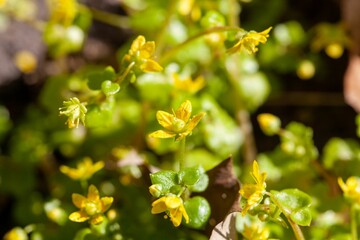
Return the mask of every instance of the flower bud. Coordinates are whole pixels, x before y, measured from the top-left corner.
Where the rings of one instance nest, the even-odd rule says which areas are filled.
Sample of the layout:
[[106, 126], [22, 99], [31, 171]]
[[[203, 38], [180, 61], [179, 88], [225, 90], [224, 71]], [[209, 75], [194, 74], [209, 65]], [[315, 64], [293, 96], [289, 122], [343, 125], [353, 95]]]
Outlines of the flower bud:
[[281, 126], [281, 122], [279, 118], [274, 115], [267, 113], [263, 113], [265, 114], [261, 114], [257, 117], [260, 127], [265, 134], [271, 136], [279, 132]]
[[160, 196], [162, 192], [162, 186], [159, 184], [154, 184], [149, 187], [149, 191], [151, 195], [157, 198], [160, 197]]

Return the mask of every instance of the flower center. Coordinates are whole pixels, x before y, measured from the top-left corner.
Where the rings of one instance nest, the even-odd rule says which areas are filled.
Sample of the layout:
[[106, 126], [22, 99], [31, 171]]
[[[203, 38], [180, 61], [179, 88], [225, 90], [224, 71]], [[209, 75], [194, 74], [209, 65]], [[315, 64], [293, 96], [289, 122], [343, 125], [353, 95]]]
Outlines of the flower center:
[[85, 212], [90, 216], [94, 215], [99, 212], [99, 207], [97, 203], [92, 201], [88, 201], [90, 202], [87, 202], [85, 208]]
[[174, 132], [179, 133], [183, 132], [183, 130], [186, 124], [183, 120], [180, 119], [175, 117], [172, 121], [173, 130]]

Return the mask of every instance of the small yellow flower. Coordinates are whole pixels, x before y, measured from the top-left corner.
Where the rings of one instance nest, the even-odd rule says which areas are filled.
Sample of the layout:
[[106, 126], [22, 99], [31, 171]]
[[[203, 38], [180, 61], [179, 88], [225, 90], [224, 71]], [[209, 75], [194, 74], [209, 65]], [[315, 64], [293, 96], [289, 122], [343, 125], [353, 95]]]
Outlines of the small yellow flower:
[[170, 218], [170, 219], [175, 227], [177, 227], [181, 224], [182, 218], [183, 216], [187, 224], [189, 222], [189, 218], [183, 204], [183, 200], [179, 197], [175, 196], [166, 196], [158, 199], [152, 203], [152, 208], [151, 212], [152, 214], [156, 214], [164, 212], [166, 212]]
[[182, 140], [185, 137], [190, 134], [205, 114], [206, 113], [202, 112], [194, 116], [190, 119], [192, 108], [191, 101], [187, 100], [182, 103], [180, 107], [172, 114], [162, 111], [157, 111], [156, 117], [160, 125], [164, 127], [167, 130], [159, 130], [154, 132], [149, 135], [150, 137], [159, 138], [169, 138], [176, 137], [176, 141]]
[[24, 50], [16, 53], [14, 60], [16, 66], [21, 72], [26, 73], [30, 73], [34, 71], [36, 69], [37, 65], [37, 60], [35, 56], [32, 52]]
[[26, 232], [22, 228], [18, 227], [15, 227], [13, 228], [5, 234], [4, 239], [5, 240], [27, 240], [29, 239]]
[[281, 125], [281, 122], [279, 118], [272, 114], [267, 113], [263, 113], [258, 115], [257, 119], [259, 123], [260, 127], [265, 134], [269, 135], [273, 135], [277, 133], [280, 129]]
[[133, 41], [130, 49], [128, 53], [124, 56], [124, 60], [130, 62], [135, 62], [137, 67], [139, 67], [141, 71], [146, 72], [159, 72], [163, 70], [163, 68], [157, 62], [152, 59], [155, 51], [155, 42], [153, 41], [146, 41], [145, 37], [141, 35], [140, 35]]
[[250, 31], [244, 34], [240, 39], [234, 46], [227, 50], [230, 53], [234, 53], [242, 50], [243, 49], [249, 54], [257, 52], [258, 50], [257, 46], [261, 43], [265, 44], [269, 35], [269, 33], [272, 28], [273, 27], [269, 27], [269, 28], [259, 33], [255, 31]]
[[68, 26], [72, 24], [78, 11], [77, 7], [77, 3], [76, 0], [51, 0], [49, 5], [50, 7], [50, 22], [56, 23], [61, 25]]
[[77, 128], [80, 122], [80, 120], [84, 126], [85, 124], [85, 118], [87, 110], [85, 106], [87, 104], [85, 103], [81, 103], [78, 98], [74, 97], [68, 101], [64, 101], [63, 103], [64, 107], [59, 108], [60, 112], [59, 111], [60, 115], [63, 115], [68, 116], [68, 120], [65, 122], [67, 123], [69, 128], [73, 128], [75, 127]]
[[205, 81], [203, 77], [204, 76], [199, 76], [194, 80], [191, 79], [191, 77], [180, 79], [179, 75], [175, 73], [174, 75], [173, 73], [174, 84], [175, 88], [181, 90], [194, 94], [204, 87], [205, 85]]
[[70, 220], [76, 222], [83, 222], [88, 220], [90, 224], [100, 224], [104, 219], [103, 213], [109, 209], [113, 201], [113, 197], [104, 197], [100, 198], [98, 189], [94, 185], [90, 185], [87, 197], [76, 193], [72, 194], [72, 200], [74, 205], [80, 209], [79, 211], [71, 213], [69, 217]]
[[258, 225], [254, 225], [256, 224], [250, 226], [246, 225], [245, 224], [244, 230], [242, 233], [243, 237], [248, 240], [267, 240], [270, 234], [270, 232], [268, 228], [262, 228]]
[[75, 180], [86, 180], [92, 177], [93, 174], [100, 170], [104, 167], [104, 163], [103, 161], [99, 161], [94, 164], [93, 163], [91, 159], [87, 157], [85, 157], [82, 162], [80, 162], [77, 166], [77, 168], [72, 168], [65, 166], [64, 165], [60, 166], [60, 171], [71, 178]]
[[260, 172], [258, 164], [255, 160], [253, 163], [253, 171], [251, 174], [256, 183], [254, 184], [243, 184], [243, 185], [239, 192], [246, 199], [247, 199], [246, 205], [242, 211], [242, 215], [244, 216], [250, 208], [258, 204], [262, 199], [264, 194], [265, 194], [266, 184], [265, 180], [267, 175], [265, 172], [261, 173]]
[[0, 0], [0, 9], [6, 6], [7, 0]]
[[354, 176], [350, 176], [346, 181], [346, 183], [341, 179], [343, 178], [338, 178], [338, 183], [343, 192], [345, 197], [354, 202], [360, 204], [360, 179]]

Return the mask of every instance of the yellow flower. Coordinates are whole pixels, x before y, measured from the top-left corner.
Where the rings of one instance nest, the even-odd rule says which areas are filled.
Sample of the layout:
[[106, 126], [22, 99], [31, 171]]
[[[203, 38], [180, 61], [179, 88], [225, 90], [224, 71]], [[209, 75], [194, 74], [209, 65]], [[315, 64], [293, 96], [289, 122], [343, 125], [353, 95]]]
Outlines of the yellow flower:
[[145, 37], [141, 35], [140, 35], [133, 41], [130, 49], [128, 53], [124, 56], [124, 60], [130, 62], [135, 62], [137, 67], [139, 67], [141, 71], [146, 72], [159, 72], [163, 70], [163, 68], [157, 62], [152, 59], [155, 51], [155, 42], [153, 41], [146, 41]]
[[242, 215], [244, 216], [250, 208], [258, 204], [262, 199], [264, 194], [265, 194], [266, 184], [265, 180], [266, 178], [266, 172], [260, 173], [258, 164], [255, 160], [253, 163], [253, 171], [251, 174], [256, 183], [254, 184], [243, 184], [243, 185], [239, 192], [247, 201], [245, 206], [242, 211]]
[[242, 50], [243, 49], [250, 54], [253, 53], [257, 52], [259, 43], [266, 43], [268, 36], [269, 38], [269, 33], [272, 28], [273, 27], [269, 27], [269, 28], [259, 33], [255, 31], [250, 31], [244, 34], [240, 39], [234, 46], [227, 50], [230, 53], [234, 53]]
[[87, 104], [85, 103], [81, 103], [78, 98], [74, 97], [68, 101], [64, 101], [63, 104], [64, 106], [58, 109], [60, 110], [59, 114], [62, 115], [68, 116], [68, 120], [65, 122], [67, 123], [69, 128], [73, 128], [75, 127], [77, 128], [80, 122], [81, 121], [85, 126], [85, 118], [87, 110], [85, 106]]
[[104, 197], [100, 198], [98, 189], [94, 185], [90, 185], [87, 197], [76, 193], [72, 194], [72, 200], [74, 205], [80, 209], [79, 211], [71, 213], [69, 217], [70, 220], [76, 222], [83, 222], [88, 220], [90, 224], [100, 224], [104, 219], [103, 213], [109, 209], [113, 201], [113, 197]]
[[151, 213], [154, 214], [165, 212], [167, 213], [174, 226], [177, 227], [181, 224], [182, 218], [183, 216], [187, 224], [189, 222], [189, 218], [183, 204], [183, 200], [179, 197], [175, 196], [166, 196], [158, 199], [152, 203], [152, 208]]
[[76, 0], [51, 0], [50, 3], [50, 22], [52, 22], [67, 26], [71, 25], [77, 13], [77, 4]]
[[37, 65], [37, 60], [33, 53], [29, 51], [24, 50], [16, 53], [14, 60], [16, 66], [21, 72], [26, 73], [30, 73], [34, 71], [36, 69]]
[[178, 141], [189, 135], [199, 122], [206, 113], [202, 112], [194, 116], [190, 119], [192, 108], [191, 101], [187, 100], [182, 103], [180, 107], [172, 114], [162, 111], [157, 111], [156, 117], [160, 125], [164, 127], [167, 130], [159, 130], [154, 132], [149, 135], [150, 137], [159, 138], [167, 138], [176, 137], [175, 141]]
[[179, 75], [175, 73], [174, 72], [173, 76], [175, 88], [181, 90], [194, 94], [204, 87], [205, 85], [205, 81], [203, 77], [202, 76], [198, 76], [195, 80], [192, 80], [191, 77], [183, 78], [185, 79], [180, 79]]
[[18, 227], [15, 227], [13, 228], [5, 234], [4, 239], [5, 240], [27, 240], [29, 239], [26, 232], [22, 228]]
[[341, 179], [343, 178], [338, 178], [338, 183], [340, 187], [344, 193], [344, 196], [354, 202], [360, 204], [360, 179], [356, 177], [352, 176], [353, 177], [349, 177], [346, 181], [346, 183]]
[[93, 174], [100, 170], [104, 167], [104, 163], [103, 161], [99, 161], [94, 164], [93, 163], [91, 159], [87, 157], [85, 157], [82, 162], [80, 162], [77, 166], [77, 168], [72, 168], [65, 166], [64, 165], [60, 166], [60, 171], [65, 174], [71, 178], [75, 180], [86, 180], [92, 177]]
[[259, 123], [260, 127], [265, 134], [269, 135], [273, 135], [277, 133], [280, 129], [281, 125], [281, 122], [279, 118], [272, 114], [267, 113], [263, 113], [258, 115], [257, 119]]
[[7, 0], [0, 0], [0, 9], [4, 7], [5, 7], [5, 6], [7, 2]]
[[245, 225], [244, 230], [242, 233], [245, 239], [250, 240], [267, 240], [270, 234], [270, 232], [268, 228], [261, 228], [260, 226], [256, 225], [250, 225], [252, 226]]

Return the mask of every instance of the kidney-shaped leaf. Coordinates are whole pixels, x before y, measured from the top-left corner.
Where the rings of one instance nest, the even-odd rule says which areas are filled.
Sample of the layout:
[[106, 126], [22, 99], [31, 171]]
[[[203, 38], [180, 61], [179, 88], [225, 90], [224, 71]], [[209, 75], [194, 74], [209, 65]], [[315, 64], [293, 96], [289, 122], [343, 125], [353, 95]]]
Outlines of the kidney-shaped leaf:
[[309, 208], [311, 204], [311, 197], [307, 194], [297, 189], [287, 189], [280, 191], [270, 191], [278, 204], [280, 204], [282, 209], [286, 212], [284, 214], [289, 215], [292, 220], [299, 225], [304, 226], [309, 226], [311, 222], [312, 217]]

